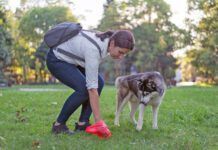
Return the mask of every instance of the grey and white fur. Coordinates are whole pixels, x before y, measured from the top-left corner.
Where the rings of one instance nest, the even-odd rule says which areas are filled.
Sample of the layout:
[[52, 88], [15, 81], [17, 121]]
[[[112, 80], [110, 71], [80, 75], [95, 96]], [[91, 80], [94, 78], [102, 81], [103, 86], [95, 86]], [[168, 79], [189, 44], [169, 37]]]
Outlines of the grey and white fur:
[[[164, 80], [162, 76], [159, 72], [146, 72], [144, 73], [139, 73], [134, 75], [130, 75], [117, 77], [116, 82], [115, 80], [115, 85], [117, 89], [117, 99], [115, 117], [114, 124], [118, 126], [119, 126], [119, 120], [120, 114], [127, 102], [129, 102], [130, 110], [130, 118], [132, 122], [136, 125], [136, 128], [139, 132], [142, 128], [143, 124], [143, 117], [145, 108], [148, 104], [152, 106], [153, 118], [153, 129], [158, 129], [158, 113], [159, 107], [164, 97], [166, 89], [166, 86]], [[135, 113], [138, 107], [139, 107], [139, 110], [138, 123], [135, 119]]]

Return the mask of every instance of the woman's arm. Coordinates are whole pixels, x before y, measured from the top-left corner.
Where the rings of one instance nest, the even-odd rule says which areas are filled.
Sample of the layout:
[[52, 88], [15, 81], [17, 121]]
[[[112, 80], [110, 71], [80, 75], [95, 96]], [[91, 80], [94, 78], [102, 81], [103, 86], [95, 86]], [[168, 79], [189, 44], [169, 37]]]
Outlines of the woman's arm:
[[90, 103], [93, 113], [95, 122], [97, 122], [101, 120], [100, 112], [99, 101], [99, 97], [97, 89], [91, 88], [93, 89], [89, 89], [88, 91], [89, 95]]
[[100, 56], [97, 48], [93, 45], [92, 44], [93, 48], [89, 47], [85, 47], [87, 45], [84, 45], [84, 50], [85, 49], [86, 49], [85, 54], [85, 65], [86, 81], [86, 85], [88, 90], [90, 103], [94, 117], [95, 122], [97, 122], [101, 120], [100, 114], [99, 97], [98, 90], [97, 92], [98, 86], [98, 73], [100, 60]]

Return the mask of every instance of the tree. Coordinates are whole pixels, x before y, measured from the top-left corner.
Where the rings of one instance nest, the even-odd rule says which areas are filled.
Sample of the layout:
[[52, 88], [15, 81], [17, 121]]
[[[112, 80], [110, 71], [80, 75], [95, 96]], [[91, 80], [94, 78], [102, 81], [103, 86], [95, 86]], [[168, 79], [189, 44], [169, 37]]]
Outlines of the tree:
[[0, 83], [5, 82], [6, 82], [6, 79], [4, 77], [3, 68], [4, 68], [8, 65], [9, 65], [11, 61], [10, 48], [12, 44], [12, 39], [10, 34], [7, 30], [8, 26], [7, 21], [5, 15], [6, 15], [5, 12], [4, 8], [0, 6]]
[[41, 65], [40, 66], [40, 70], [38, 74], [36, 72], [36, 77], [40, 77], [41, 82], [44, 78], [46, 72], [45, 71], [45, 57], [48, 50], [49, 49], [42, 45], [43, 36], [48, 29], [57, 24], [66, 21], [73, 21], [73, 22], [77, 21], [76, 17], [74, 17], [74, 16], [69, 8], [66, 7], [56, 6], [53, 7], [33, 8], [25, 13], [23, 17], [22, 17], [19, 25], [20, 35], [27, 43], [30, 47], [28, 48], [31, 53], [29, 53], [27, 58], [32, 58], [27, 61], [25, 61], [27, 65], [31, 64], [31, 68], [35, 69], [36, 65], [37, 67], [40, 61]]
[[[107, 0], [107, 2], [104, 6], [104, 10], [103, 17], [100, 22], [99, 26], [97, 28], [102, 31], [111, 30], [121, 29], [124, 24], [122, 21], [120, 13], [118, 11], [119, 4], [116, 1], [112, 0]], [[100, 67], [100, 72], [103, 72], [104, 74], [105, 81], [111, 83], [114, 81], [115, 77], [121, 74], [120, 70], [121, 66], [121, 62], [119, 61], [114, 61], [110, 58], [106, 58], [106, 61], [103, 62]], [[124, 67], [125, 70], [125, 64], [123, 67]]]
[[188, 41], [188, 35], [185, 30], [180, 29], [168, 20], [172, 13], [171, 13], [169, 5], [162, 0], [153, 1], [151, 0], [133, 0], [129, 2], [129, 5], [132, 5], [133, 9], [132, 13], [127, 13], [127, 19], [129, 14], [134, 14], [134, 19], [131, 19], [131, 25], [136, 27], [133, 30], [136, 37], [136, 42], [138, 50], [136, 65], [140, 68], [141, 72], [145, 71], [154, 70], [161, 72], [165, 78], [165, 79], [174, 77], [174, 73], [177, 66], [176, 64], [176, 60], [171, 54], [173, 51], [186, 45]]
[[191, 64], [196, 67], [197, 75], [199, 76], [207, 79], [207, 82], [214, 83], [214, 82], [218, 83], [216, 79], [218, 75], [218, 44], [217, 46], [218, 40], [218, 31], [217, 33], [218, 25], [218, 2], [215, 0], [189, 0], [188, 3], [189, 8], [189, 12], [190, 14], [194, 12], [195, 11], [199, 11], [203, 12], [203, 16], [197, 25], [192, 23], [189, 19], [189, 27], [191, 32], [192, 30], [193, 36], [193, 49], [187, 53], [187, 57], [191, 58]]
[[135, 64], [141, 72], [153, 70], [159, 71], [163, 74], [165, 78], [172, 78], [174, 75], [174, 71], [177, 66], [176, 63], [176, 59], [170, 54], [176, 49], [184, 47], [189, 41], [189, 37], [188, 33], [184, 30], [180, 29], [175, 25], [169, 21], [169, 19], [172, 13], [171, 13], [169, 5], [162, 0], [155, 0], [157, 1], [149, 0], [129, 0], [129, 2], [123, 1], [119, 3], [114, 1], [109, 3], [106, 8], [103, 18], [99, 27], [101, 29], [106, 29], [108, 28], [117, 29], [121, 28], [133, 30], [136, 40], [136, 47], [137, 51], [128, 56], [128, 60], [132, 60], [129, 64]]
[[115, 30], [121, 28], [122, 24], [123, 25], [125, 24], [122, 22], [120, 13], [118, 11], [118, 3], [117, 3], [114, 1], [107, 1], [107, 5], [106, 3], [104, 6], [103, 18], [102, 18], [98, 27], [99, 30], [109, 30], [107, 29]]
[[34, 8], [28, 11], [23, 17], [20, 22], [20, 26], [19, 27], [21, 35], [25, 39], [31, 42], [33, 46], [35, 48], [39, 46], [43, 38], [44, 33], [50, 28], [55, 25], [62, 22], [67, 21], [77, 21], [77, 20], [73, 15], [70, 9], [66, 7], [60, 7], [54, 6], [56, 7], [48, 7], [38, 8]]

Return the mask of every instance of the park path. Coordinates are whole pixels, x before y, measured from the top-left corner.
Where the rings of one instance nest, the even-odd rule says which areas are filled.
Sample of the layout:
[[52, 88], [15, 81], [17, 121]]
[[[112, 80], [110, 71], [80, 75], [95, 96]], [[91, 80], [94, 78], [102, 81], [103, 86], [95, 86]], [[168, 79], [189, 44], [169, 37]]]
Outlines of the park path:
[[69, 89], [65, 89], [53, 88], [20, 88], [17, 90], [21, 91], [30, 92], [45, 92], [52, 91], [50, 92], [55, 91], [66, 91]]

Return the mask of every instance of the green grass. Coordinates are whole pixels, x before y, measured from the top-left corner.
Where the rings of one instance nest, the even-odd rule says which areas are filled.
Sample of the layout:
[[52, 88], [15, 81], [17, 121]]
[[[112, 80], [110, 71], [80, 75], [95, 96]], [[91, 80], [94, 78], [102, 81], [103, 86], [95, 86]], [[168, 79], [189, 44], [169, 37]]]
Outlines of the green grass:
[[[100, 140], [95, 136], [84, 133], [79, 133], [72, 136], [65, 135], [55, 136], [51, 134], [51, 124], [56, 118], [66, 98], [71, 94], [72, 90], [64, 86], [58, 85], [48, 86], [25, 86], [25, 88], [54, 88], [65, 89], [61, 91], [35, 92], [29, 92], [19, 91], [19, 88], [24, 88], [23, 86], [18, 86], [11, 88], [0, 89], [0, 149], [11, 150], [39, 149], [48, 150], [82, 149], [91, 150], [116, 150], [155, 149], [177, 150], [198, 149], [212, 150], [218, 149], [218, 87], [188, 87], [172, 88], [168, 90], [159, 111], [159, 130], [152, 130], [152, 124], [151, 107], [148, 107], [145, 112], [143, 128], [141, 132], [137, 132], [134, 127], [130, 122], [129, 115], [129, 108], [126, 106], [120, 117], [120, 123], [121, 127], [117, 127], [113, 125], [115, 106], [115, 88], [108, 86], [104, 88], [101, 98], [101, 110], [103, 118], [109, 127], [113, 135], [109, 140]], [[81, 110], [77, 110], [68, 121], [68, 125], [72, 130]]]

